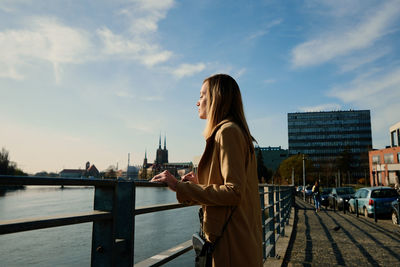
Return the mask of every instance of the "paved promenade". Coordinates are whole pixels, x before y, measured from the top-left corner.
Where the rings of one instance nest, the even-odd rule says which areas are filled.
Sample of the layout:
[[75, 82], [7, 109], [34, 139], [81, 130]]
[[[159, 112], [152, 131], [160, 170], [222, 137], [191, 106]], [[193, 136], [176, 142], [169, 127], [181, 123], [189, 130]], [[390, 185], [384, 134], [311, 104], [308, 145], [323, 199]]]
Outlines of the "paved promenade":
[[290, 241], [283, 262], [282, 266], [391, 266], [400, 266], [400, 227], [393, 225], [389, 219], [379, 220], [376, 224], [372, 218], [357, 217], [353, 214], [330, 210], [322, 210], [316, 213], [312, 205], [296, 197], [296, 203], [295, 220]]

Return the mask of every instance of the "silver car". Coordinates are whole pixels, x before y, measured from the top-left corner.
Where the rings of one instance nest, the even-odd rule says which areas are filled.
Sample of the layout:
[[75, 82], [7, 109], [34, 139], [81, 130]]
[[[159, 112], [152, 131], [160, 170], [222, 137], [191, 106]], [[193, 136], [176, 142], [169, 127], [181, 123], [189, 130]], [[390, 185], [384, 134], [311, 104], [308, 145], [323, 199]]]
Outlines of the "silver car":
[[358, 203], [358, 213], [363, 213], [367, 217], [368, 217], [374, 214], [374, 204], [376, 207], [376, 214], [387, 214], [391, 213], [392, 209], [392, 202], [398, 198], [398, 194], [396, 190], [390, 187], [365, 187], [367, 188], [362, 188], [357, 191], [352, 199], [349, 200], [349, 211], [355, 213], [356, 211], [356, 203]]

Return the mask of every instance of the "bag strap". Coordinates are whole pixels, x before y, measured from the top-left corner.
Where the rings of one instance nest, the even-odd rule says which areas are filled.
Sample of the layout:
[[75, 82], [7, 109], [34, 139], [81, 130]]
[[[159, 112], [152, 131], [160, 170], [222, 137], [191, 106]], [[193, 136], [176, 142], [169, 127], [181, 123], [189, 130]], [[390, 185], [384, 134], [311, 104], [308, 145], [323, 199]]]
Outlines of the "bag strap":
[[219, 235], [213, 244], [212, 242], [212, 251], [214, 250], [218, 242], [223, 235], [223, 234], [225, 231], [227, 226], [231, 219], [233, 214], [237, 207], [236, 205], [232, 210], [230, 215], [228, 219], [225, 223], [224, 225], [220, 236]]

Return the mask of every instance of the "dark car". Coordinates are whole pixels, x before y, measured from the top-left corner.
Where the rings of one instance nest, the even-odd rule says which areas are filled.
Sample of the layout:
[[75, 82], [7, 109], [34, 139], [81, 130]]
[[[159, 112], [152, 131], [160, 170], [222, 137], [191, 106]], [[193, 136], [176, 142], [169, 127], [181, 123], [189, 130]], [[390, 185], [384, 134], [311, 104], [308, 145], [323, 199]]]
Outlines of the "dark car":
[[397, 197], [399, 198], [391, 203], [392, 211], [392, 220], [393, 224], [400, 225], [400, 220], [399, 222], [400, 216], [400, 197]]
[[331, 194], [332, 188], [323, 188], [321, 191], [320, 195], [321, 199], [321, 205], [327, 207], [329, 205], [329, 201], [328, 199], [330, 192]]
[[339, 210], [343, 209], [343, 208], [347, 209], [349, 199], [354, 196], [355, 192], [354, 188], [350, 187], [340, 187], [336, 188], [332, 188], [332, 189], [328, 197], [328, 202], [330, 207], [335, 207]]

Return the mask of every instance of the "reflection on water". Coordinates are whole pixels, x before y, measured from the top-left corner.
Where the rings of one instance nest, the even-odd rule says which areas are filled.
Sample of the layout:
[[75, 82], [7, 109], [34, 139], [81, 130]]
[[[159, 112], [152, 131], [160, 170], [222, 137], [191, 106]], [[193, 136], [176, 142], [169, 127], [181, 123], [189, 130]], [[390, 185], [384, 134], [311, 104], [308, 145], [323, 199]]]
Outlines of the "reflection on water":
[[[90, 266], [92, 222], [83, 224], [31, 231], [0, 236], [0, 266]], [[0, 220], [5, 220], [64, 214], [89, 211], [93, 209], [93, 203], [94, 191], [92, 187], [67, 187], [29, 186], [24, 190], [20, 190], [9, 192], [0, 197]], [[137, 216], [135, 234], [135, 262], [138, 262], [190, 239], [192, 234], [198, 230], [197, 207], [190, 207], [179, 209]], [[136, 194], [136, 207], [158, 204], [175, 203], [176, 199], [175, 193], [165, 188], [156, 188], [138, 187]], [[190, 251], [167, 265], [172, 266], [194, 266], [194, 253]]]

